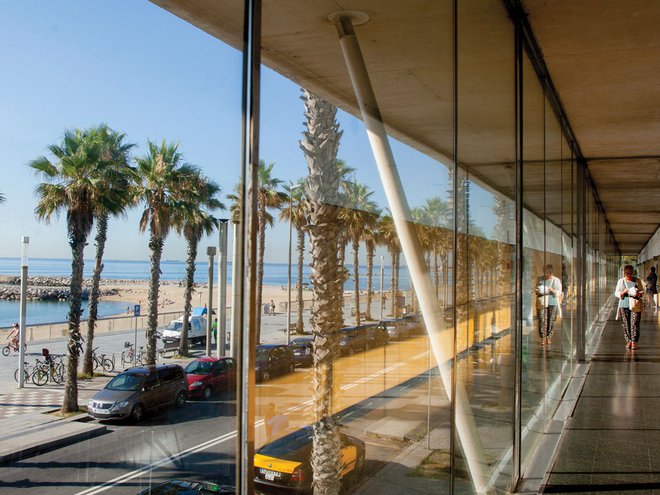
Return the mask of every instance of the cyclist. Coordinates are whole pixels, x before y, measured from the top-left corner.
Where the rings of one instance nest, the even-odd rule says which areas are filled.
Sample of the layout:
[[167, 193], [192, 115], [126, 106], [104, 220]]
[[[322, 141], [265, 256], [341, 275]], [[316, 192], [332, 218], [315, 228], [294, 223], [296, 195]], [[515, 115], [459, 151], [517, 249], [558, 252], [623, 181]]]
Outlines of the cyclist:
[[13, 322], [12, 330], [8, 336], [7, 340], [10, 346], [15, 350], [19, 349], [19, 342], [20, 328], [18, 322]]

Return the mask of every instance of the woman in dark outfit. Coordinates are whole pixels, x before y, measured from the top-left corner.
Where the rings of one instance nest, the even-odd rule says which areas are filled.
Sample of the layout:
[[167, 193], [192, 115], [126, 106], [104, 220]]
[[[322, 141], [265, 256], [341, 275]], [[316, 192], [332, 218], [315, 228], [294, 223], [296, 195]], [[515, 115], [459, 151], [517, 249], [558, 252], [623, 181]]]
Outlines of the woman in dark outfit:
[[647, 284], [646, 287], [646, 291], [648, 304], [657, 310], [657, 282], [658, 278], [655, 267], [650, 267], [650, 273], [646, 279]]
[[[619, 280], [616, 287], [615, 294], [619, 300], [617, 312], [617, 318], [621, 319], [624, 331], [624, 337], [626, 341], [626, 347], [635, 351], [639, 338], [639, 327], [643, 306], [643, 302], [638, 300], [642, 297], [643, 289], [640, 279], [634, 276], [634, 269], [631, 264], [624, 267], [624, 277]], [[637, 303], [631, 302], [632, 298], [639, 301]], [[631, 309], [631, 305], [636, 307]]]

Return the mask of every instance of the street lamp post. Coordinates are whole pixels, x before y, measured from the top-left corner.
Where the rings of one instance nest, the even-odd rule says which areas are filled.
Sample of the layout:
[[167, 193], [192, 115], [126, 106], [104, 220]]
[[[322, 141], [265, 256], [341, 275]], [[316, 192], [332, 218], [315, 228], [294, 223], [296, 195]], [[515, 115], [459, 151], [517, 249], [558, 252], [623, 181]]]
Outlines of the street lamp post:
[[209, 288], [207, 310], [206, 346], [206, 355], [211, 357], [212, 319], [212, 312], [213, 290], [213, 263], [214, 263], [213, 259], [216, 254], [216, 246], [209, 246], [207, 249], [207, 255], [209, 256], [208, 273], [208, 282]]
[[[292, 236], [293, 214], [293, 191], [302, 187], [301, 183], [291, 186], [289, 189], [289, 234], [288, 257], [288, 277], [287, 292], [288, 296], [287, 307], [287, 345], [290, 344], [291, 334], [291, 294], [292, 276], [291, 272], [292, 268]], [[301, 283], [300, 279], [297, 283]]]
[[381, 256], [380, 259], [380, 320], [384, 319], [383, 318], [384, 296], [384, 290], [383, 283], [384, 277], [383, 256]]
[[226, 296], [227, 274], [227, 235], [228, 219], [219, 219], [219, 238], [218, 273], [219, 281], [218, 285], [219, 289], [218, 300], [218, 333], [216, 339], [216, 349], [218, 357], [225, 356], [226, 334]]
[[20, 304], [19, 331], [19, 364], [18, 368], [19, 372], [19, 388], [23, 388], [25, 375], [24, 366], [25, 359], [26, 315], [27, 290], [28, 276], [28, 253], [29, 237], [23, 235], [21, 249], [21, 281]]

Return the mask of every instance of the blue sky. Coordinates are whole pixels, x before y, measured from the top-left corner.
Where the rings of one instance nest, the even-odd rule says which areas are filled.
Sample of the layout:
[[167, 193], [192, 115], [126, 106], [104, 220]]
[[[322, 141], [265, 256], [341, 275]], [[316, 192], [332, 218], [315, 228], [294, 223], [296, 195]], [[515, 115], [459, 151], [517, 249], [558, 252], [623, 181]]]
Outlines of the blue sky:
[[[127, 134], [128, 141], [138, 144], [135, 155], [144, 154], [147, 140], [177, 141], [187, 161], [196, 165], [221, 185], [223, 199], [239, 178], [240, 152], [240, 109], [241, 57], [239, 52], [149, 2], [138, 0], [66, 0], [28, 0], [3, 3], [3, 14], [0, 18], [0, 43], [5, 48], [0, 55], [4, 75], [0, 80], [0, 145], [5, 163], [0, 168], [0, 188], [7, 200], [1, 205], [3, 241], [0, 245], [0, 256], [18, 256], [21, 235], [29, 235], [31, 257], [70, 257], [63, 220], [40, 224], [34, 217], [34, 189], [38, 182], [26, 164], [46, 152], [47, 145], [59, 142], [65, 129], [88, 127], [103, 122]], [[276, 162], [274, 174], [285, 182], [305, 175], [307, 166], [298, 145], [304, 120], [299, 87], [268, 69], [263, 70], [261, 156], [267, 163]], [[410, 200], [413, 207], [433, 195], [445, 196], [447, 188], [446, 167], [395, 141], [393, 147], [407, 191], [414, 191]], [[344, 133], [339, 155], [357, 170], [356, 178], [374, 189], [374, 198], [383, 208], [386, 204], [363, 126], [358, 120], [340, 111], [338, 117]], [[137, 232], [139, 214], [137, 210], [111, 224], [106, 256], [111, 259], [148, 259], [147, 237]], [[279, 224], [268, 233], [267, 261], [286, 262], [288, 228]], [[185, 243], [172, 234], [166, 242], [164, 259], [185, 259]], [[490, 195], [472, 191], [476, 210], [491, 210]], [[93, 239], [85, 255], [93, 256]], [[490, 231], [491, 225], [484, 219], [484, 231]]]

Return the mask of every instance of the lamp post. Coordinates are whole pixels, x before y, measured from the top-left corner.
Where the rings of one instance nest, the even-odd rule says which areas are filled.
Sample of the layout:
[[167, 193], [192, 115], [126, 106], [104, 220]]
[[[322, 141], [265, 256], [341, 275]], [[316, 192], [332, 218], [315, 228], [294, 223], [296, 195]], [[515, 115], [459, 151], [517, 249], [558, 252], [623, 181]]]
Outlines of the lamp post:
[[21, 281], [20, 304], [19, 331], [19, 337], [18, 341], [19, 345], [19, 389], [24, 387], [25, 370], [24, 372], [25, 352], [26, 309], [27, 295], [28, 271], [28, 253], [29, 237], [23, 235], [21, 249]]
[[209, 288], [207, 310], [206, 346], [206, 355], [211, 357], [211, 347], [212, 325], [212, 311], [213, 289], [213, 259], [216, 254], [216, 246], [207, 246], [207, 255], [209, 256], [208, 273], [208, 282]]
[[[287, 309], [287, 345], [290, 344], [291, 328], [291, 293], [292, 277], [291, 273], [292, 267], [292, 235], [293, 213], [293, 191], [302, 187], [302, 184], [291, 185], [289, 189], [289, 234], [288, 257], [288, 279], [287, 292], [288, 296]], [[297, 283], [301, 283], [300, 279]]]
[[380, 320], [384, 319], [383, 318], [384, 296], [384, 289], [383, 285], [384, 277], [383, 256], [380, 256]]
[[216, 338], [216, 349], [218, 357], [225, 355], [226, 335], [226, 296], [227, 274], [227, 235], [228, 219], [219, 219], [219, 243], [218, 266], [218, 276], [219, 280], [218, 285], [219, 289], [218, 300], [218, 330]]

